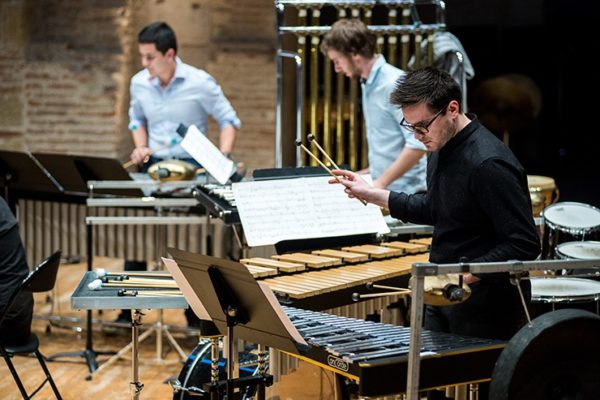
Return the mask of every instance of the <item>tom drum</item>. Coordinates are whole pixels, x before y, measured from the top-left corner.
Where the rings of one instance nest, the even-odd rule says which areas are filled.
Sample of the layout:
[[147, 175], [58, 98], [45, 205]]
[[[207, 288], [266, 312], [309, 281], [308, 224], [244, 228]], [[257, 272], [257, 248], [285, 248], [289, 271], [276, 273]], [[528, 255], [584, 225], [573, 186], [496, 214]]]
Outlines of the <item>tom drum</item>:
[[587, 204], [574, 202], [559, 202], [545, 208], [542, 212], [541, 216], [544, 224], [543, 233], [543, 252], [542, 256], [546, 258], [554, 258], [556, 255], [554, 250], [557, 244], [572, 241], [582, 241], [591, 238], [591, 234], [596, 232], [600, 227], [600, 209]]
[[574, 308], [587, 310], [599, 314], [600, 286], [600, 282], [587, 279], [565, 277], [547, 278], [539, 277], [531, 277], [531, 302], [532, 318], [548, 312], [563, 308]]
[[[559, 244], [556, 246], [555, 253], [558, 258], [568, 260], [568, 259], [583, 260], [600, 259], [600, 241], [574, 241]], [[589, 278], [599, 280], [600, 278], [600, 268], [594, 268], [590, 269], [568, 270], [569, 275], [577, 275], [581, 276], [584, 275]], [[600, 267], [600, 262], [597, 266]]]
[[541, 213], [545, 208], [558, 201], [559, 195], [559, 191], [553, 178], [545, 176], [535, 175], [528, 175], [527, 177], [530, 196], [532, 204], [532, 212], [535, 217], [539, 217]]

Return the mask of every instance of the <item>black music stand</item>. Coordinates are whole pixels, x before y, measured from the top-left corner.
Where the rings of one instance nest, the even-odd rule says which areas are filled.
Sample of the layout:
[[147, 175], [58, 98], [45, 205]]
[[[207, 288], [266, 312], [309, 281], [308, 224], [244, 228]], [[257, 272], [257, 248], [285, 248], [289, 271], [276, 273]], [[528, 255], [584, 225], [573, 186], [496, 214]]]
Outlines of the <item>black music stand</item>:
[[[291, 329], [296, 330], [291, 323], [286, 324], [287, 315], [280, 308], [274, 296], [270, 300], [245, 266], [236, 262], [170, 248], [167, 251], [173, 256], [181, 272], [187, 281], [187, 285], [180, 285], [185, 297], [190, 303], [197, 300], [203, 305], [221, 334], [227, 335], [229, 355], [233, 355], [233, 343], [238, 338], [276, 348], [285, 351], [298, 354], [297, 341], [293, 338]], [[264, 374], [232, 380], [234, 363], [228, 362], [228, 378], [226, 382], [227, 392], [227, 399], [234, 399], [234, 388], [252, 385], [259, 385], [259, 398], [264, 399], [264, 387], [272, 384], [272, 376]], [[187, 286], [191, 287], [193, 294], [185, 290]], [[212, 393], [219, 388], [209, 387]], [[298, 333], [297, 338], [303, 341]]]
[[[112, 158], [62, 154], [42, 153], [36, 153], [32, 154], [56, 179], [64, 188], [65, 192], [87, 196], [89, 191], [87, 185], [87, 181], [112, 180], [132, 180], [129, 174], [116, 159]], [[139, 189], [95, 189], [94, 192], [107, 195], [139, 197], [144, 195]]]
[[5, 151], [1, 149], [0, 154], [0, 186], [4, 187], [4, 193], [6, 201], [13, 209], [15, 203], [9, 193], [14, 192], [29, 197], [35, 194], [55, 195], [59, 195], [63, 193], [64, 189], [50, 173], [28, 152]]
[[[116, 159], [75, 155], [35, 153], [35, 157], [50, 171], [62, 185], [66, 193], [88, 196], [87, 180], [131, 180], [130, 176]], [[92, 374], [98, 367], [97, 355], [113, 355], [115, 351], [101, 352], [93, 350], [92, 309], [87, 309], [86, 314], [86, 346], [83, 351], [59, 353], [48, 357], [49, 361], [64, 357], [84, 357], [89, 370]], [[92, 224], [87, 224], [87, 271], [92, 271], [93, 256], [92, 252], [93, 228]], [[136, 189], [115, 189], [102, 192], [113, 195], [127, 195], [141, 197], [143, 193]], [[91, 374], [86, 379], [91, 379]]]

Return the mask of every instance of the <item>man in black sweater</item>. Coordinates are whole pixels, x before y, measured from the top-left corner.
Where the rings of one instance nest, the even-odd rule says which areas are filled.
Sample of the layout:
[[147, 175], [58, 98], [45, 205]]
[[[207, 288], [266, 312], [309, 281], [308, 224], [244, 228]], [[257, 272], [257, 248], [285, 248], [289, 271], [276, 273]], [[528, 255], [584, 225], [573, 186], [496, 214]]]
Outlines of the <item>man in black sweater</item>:
[[[471, 114], [465, 114], [461, 109], [462, 94], [460, 88], [450, 75], [438, 69], [427, 67], [409, 73], [398, 81], [391, 95], [391, 103], [403, 108], [404, 118], [402, 125], [411, 130], [430, 152], [427, 171], [427, 192], [409, 195], [370, 187], [357, 175], [348, 171], [333, 170], [335, 174], [348, 178], [341, 181], [349, 197], [357, 197], [389, 209], [392, 216], [402, 220], [434, 226], [430, 256], [430, 261], [436, 263], [485, 262], [534, 259], [540, 254], [540, 243], [532, 214], [526, 173], [512, 152]], [[510, 339], [525, 322], [525, 316], [516, 286], [511, 285], [507, 272], [463, 276], [466, 283], [470, 285], [473, 294], [464, 303], [443, 307], [426, 306], [425, 329], [486, 338]], [[530, 296], [529, 280], [521, 284]], [[486, 398], [485, 388], [479, 399]]]
[[[4, 310], [10, 297], [16, 288], [29, 273], [29, 268], [27, 263], [24, 249], [19, 234], [17, 222], [4, 199], [0, 196], [0, 310]], [[31, 292], [21, 292], [0, 327], [0, 341], [6, 345], [18, 345], [27, 342], [30, 335], [33, 310], [33, 297]]]

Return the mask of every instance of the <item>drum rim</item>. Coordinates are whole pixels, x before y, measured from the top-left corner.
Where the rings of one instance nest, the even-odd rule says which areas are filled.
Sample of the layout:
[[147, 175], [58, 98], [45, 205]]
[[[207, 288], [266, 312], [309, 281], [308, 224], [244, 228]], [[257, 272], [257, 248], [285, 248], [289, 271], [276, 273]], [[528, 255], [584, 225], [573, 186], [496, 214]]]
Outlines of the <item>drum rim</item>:
[[554, 208], [559, 206], [570, 205], [582, 206], [586, 208], [590, 208], [594, 210], [600, 215], [600, 209], [592, 205], [586, 203], [576, 202], [557, 202], [546, 207], [541, 211], [540, 216], [542, 218], [544, 225], [545, 225], [553, 229], [561, 230], [560, 231], [572, 234], [581, 234], [586, 233], [593, 232], [600, 229], [600, 224], [586, 228], [582, 227], [578, 227], [576, 228], [562, 225], [551, 221], [547, 218], [546, 213], [549, 209]]
[[565, 247], [568, 245], [575, 245], [585, 243], [592, 243], [596, 245], [600, 248], [600, 241], [590, 240], [586, 240], [584, 241], [572, 241], [561, 243], [556, 245], [555, 249], [555, 253], [562, 259], [580, 260], [595, 259], [595, 257], [593, 258], [578, 258], [570, 256], [559, 251], [561, 247]]
[[[572, 277], [558, 277], [554, 278], [538, 277], [530, 277], [531, 284], [531, 302], [542, 303], [576, 303], [590, 301], [600, 301], [600, 282], [588, 279]], [[564, 281], [585, 283], [587, 285], [598, 286], [598, 292], [594, 293], [589, 293], [577, 296], [571, 295], [539, 295], [534, 294], [534, 287], [533, 282], [552, 281], [558, 280], [562, 280]]]

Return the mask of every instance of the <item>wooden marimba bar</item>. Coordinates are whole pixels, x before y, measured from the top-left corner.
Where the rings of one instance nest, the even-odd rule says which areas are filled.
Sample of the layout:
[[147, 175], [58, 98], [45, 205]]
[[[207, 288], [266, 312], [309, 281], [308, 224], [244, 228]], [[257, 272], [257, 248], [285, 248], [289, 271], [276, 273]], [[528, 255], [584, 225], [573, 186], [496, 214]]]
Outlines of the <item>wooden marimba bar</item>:
[[[283, 302], [298, 307], [312, 309], [321, 311], [352, 303], [351, 294], [355, 292], [365, 292], [365, 284], [369, 282], [380, 282], [409, 276], [412, 264], [416, 262], [427, 262], [430, 239], [416, 239], [410, 242], [385, 242], [378, 245], [364, 245], [345, 247], [338, 249], [315, 250], [310, 253], [295, 253], [275, 255], [270, 258], [247, 258], [239, 261], [250, 268], [263, 268], [276, 270], [278, 275], [261, 277], [263, 283], [267, 284]], [[365, 319], [366, 315], [357, 315], [352, 311], [352, 317]]]

